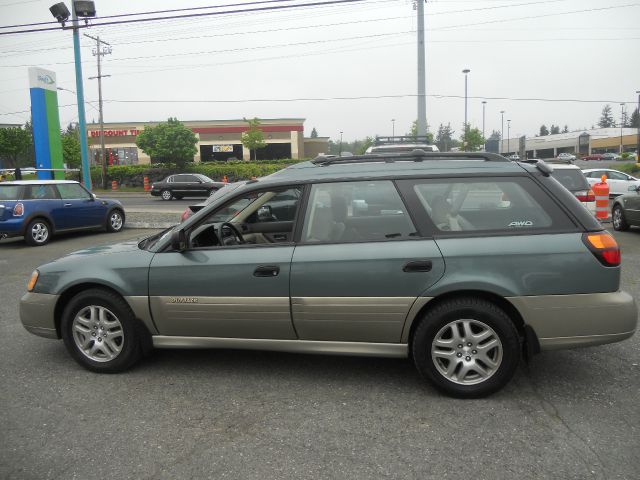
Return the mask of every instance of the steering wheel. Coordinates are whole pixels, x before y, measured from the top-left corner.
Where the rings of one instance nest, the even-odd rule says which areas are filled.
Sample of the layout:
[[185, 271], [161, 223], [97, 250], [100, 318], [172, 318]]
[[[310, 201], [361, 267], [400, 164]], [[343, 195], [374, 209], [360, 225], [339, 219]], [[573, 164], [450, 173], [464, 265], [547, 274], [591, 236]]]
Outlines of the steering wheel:
[[[237, 227], [233, 223], [227, 222], [222, 222], [218, 227], [218, 237], [221, 245], [225, 245], [244, 244], [245, 241], [241, 233]], [[229, 228], [234, 236], [233, 240], [229, 239], [225, 240], [224, 231], [225, 227]]]

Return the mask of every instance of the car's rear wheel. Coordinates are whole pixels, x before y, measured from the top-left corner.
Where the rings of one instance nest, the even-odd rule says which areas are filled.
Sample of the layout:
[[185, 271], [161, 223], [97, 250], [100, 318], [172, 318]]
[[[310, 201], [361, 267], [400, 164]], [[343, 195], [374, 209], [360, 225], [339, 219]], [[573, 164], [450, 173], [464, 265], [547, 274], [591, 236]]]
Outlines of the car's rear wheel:
[[414, 361], [420, 373], [441, 391], [453, 396], [463, 398], [474, 398], [486, 396], [499, 390], [511, 379], [518, 365], [520, 354], [520, 343], [518, 333], [511, 319], [495, 304], [479, 298], [468, 297], [445, 301], [428, 312], [420, 321], [413, 337], [412, 350]]
[[31, 246], [41, 246], [46, 244], [49, 242], [51, 235], [51, 228], [49, 224], [45, 219], [38, 218], [31, 221], [26, 228], [24, 237], [27, 244]]
[[624, 231], [629, 229], [629, 225], [626, 220], [624, 212], [620, 205], [615, 205], [612, 212], [612, 221], [614, 229], [618, 231]]
[[106, 228], [107, 232], [113, 233], [121, 231], [123, 229], [125, 220], [124, 219], [124, 215], [122, 211], [115, 209], [110, 212], [108, 216]]
[[170, 201], [172, 199], [173, 195], [171, 191], [166, 189], [165, 189], [161, 191], [160, 195], [162, 199], [166, 201]]
[[141, 334], [132, 311], [123, 299], [116, 294], [103, 289], [89, 289], [74, 296], [64, 309], [61, 325], [62, 338], [72, 357], [82, 366], [92, 371], [106, 373], [116, 373], [126, 370], [142, 356], [141, 341]]

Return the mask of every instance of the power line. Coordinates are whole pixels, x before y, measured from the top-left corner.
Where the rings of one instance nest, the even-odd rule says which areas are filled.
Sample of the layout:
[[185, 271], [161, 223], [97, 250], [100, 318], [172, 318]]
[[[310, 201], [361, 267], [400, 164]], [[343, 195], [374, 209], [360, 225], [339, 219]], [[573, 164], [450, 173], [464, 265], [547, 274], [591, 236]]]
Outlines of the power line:
[[[276, 5], [247, 9], [228, 10], [223, 12], [215, 12], [193, 13], [182, 15], [174, 15], [161, 17], [145, 18], [139, 18], [124, 20], [116, 20], [105, 22], [98, 22], [90, 24], [93, 26], [99, 26], [125, 24], [166, 20], [172, 20], [184, 18], [189, 18], [215, 16], [233, 14], [285, 10], [327, 5], [337, 5], [361, 2], [366, 0], [327, 0], [301, 4], [283, 5]], [[0, 32], [0, 35], [5, 35], [59, 30], [59, 27], [52, 27], [37, 29], [17, 30], [6, 32]], [[77, 28], [87, 28], [88, 26], [84, 26], [80, 23]]]

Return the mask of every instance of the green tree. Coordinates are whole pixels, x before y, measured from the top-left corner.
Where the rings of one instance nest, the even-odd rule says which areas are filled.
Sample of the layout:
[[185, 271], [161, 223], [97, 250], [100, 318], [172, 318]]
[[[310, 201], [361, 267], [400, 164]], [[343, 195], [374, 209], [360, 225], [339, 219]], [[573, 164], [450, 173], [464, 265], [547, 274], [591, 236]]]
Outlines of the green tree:
[[601, 128], [615, 127], [616, 125], [614, 118], [611, 111], [611, 106], [608, 104], [603, 107], [600, 119], [597, 125]]
[[313, 127], [313, 128], [310, 135], [311, 138], [316, 138], [318, 137], [318, 133], [315, 127]]
[[458, 146], [458, 141], [453, 138], [454, 132], [451, 127], [449, 122], [445, 127], [442, 123], [438, 126], [438, 131], [435, 139], [435, 143], [439, 150], [445, 152], [451, 150], [451, 148]]
[[463, 148], [465, 145], [466, 140], [466, 146], [465, 151], [477, 151], [481, 149], [485, 142], [481, 132], [478, 128], [472, 128], [467, 124], [465, 129], [465, 133], [461, 134], [461, 139], [463, 143]]
[[80, 168], [81, 164], [81, 149], [79, 137], [79, 128], [75, 125], [69, 124], [66, 130], [62, 133], [61, 137], [63, 154], [63, 162], [66, 164], [67, 168]]
[[639, 112], [637, 107], [632, 113], [630, 117], [629, 127], [633, 128], [639, 128], [640, 126], [640, 117]]
[[357, 155], [363, 155], [369, 147], [373, 145], [374, 141], [373, 137], [368, 136], [363, 140], [356, 140], [354, 143], [353, 153]]
[[243, 118], [249, 125], [249, 129], [241, 134], [241, 141], [244, 147], [250, 150], [250, 156], [253, 151], [253, 159], [255, 160], [257, 156], [257, 149], [263, 148], [267, 145], [264, 139], [263, 131], [259, 129], [260, 122], [257, 118], [249, 119]]
[[142, 151], [153, 159], [168, 162], [174, 162], [180, 168], [184, 168], [185, 162], [193, 160], [193, 156], [197, 153], [196, 145], [198, 141], [196, 135], [175, 118], [169, 118], [167, 122], [164, 122], [152, 127], [147, 127], [139, 133], [136, 139], [136, 144]]
[[565, 125], [561, 133], [569, 133], [569, 130], [568, 125]]
[[544, 124], [540, 126], [539, 135], [540, 136], [545, 136], [549, 135], [549, 131], [547, 127]]
[[550, 128], [550, 134], [552, 135], [559, 134], [560, 132], [560, 127], [552, 124]]
[[[406, 135], [415, 138], [413, 139], [417, 139], [418, 135], [417, 119], [412, 124], [410, 132]], [[427, 140], [426, 140], [428, 144], [433, 144], [434, 142], [434, 138], [433, 134], [429, 131], [429, 126], [430, 126], [427, 122], [426, 131], [427, 129], [426, 137], [427, 135]]]
[[6, 167], [13, 168], [27, 165], [31, 157], [32, 137], [28, 130], [20, 127], [12, 128], [0, 128], [0, 160], [2, 160]]

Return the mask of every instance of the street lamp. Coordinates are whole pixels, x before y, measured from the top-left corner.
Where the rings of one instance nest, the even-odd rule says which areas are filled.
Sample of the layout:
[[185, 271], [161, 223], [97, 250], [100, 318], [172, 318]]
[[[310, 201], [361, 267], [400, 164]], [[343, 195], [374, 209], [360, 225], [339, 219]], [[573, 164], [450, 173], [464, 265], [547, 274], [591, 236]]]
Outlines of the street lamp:
[[623, 150], [623, 137], [624, 117], [624, 108], [625, 104], [624, 103], [620, 103], [621, 108], [621, 112], [620, 133], [620, 144], [619, 153], [622, 154]]
[[86, 22], [88, 18], [95, 17], [96, 14], [94, 2], [75, 0], [72, 4], [72, 12], [70, 12], [63, 2], [58, 3], [50, 7], [50, 11], [54, 17], [61, 25], [63, 29], [70, 28], [64, 26], [71, 13], [72, 23], [73, 38], [76, 84], [78, 115], [79, 122], [83, 183], [89, 190], [91, 187], [91, 178], [89, 166], [89, 160], [88, 147], [86, 135], [86, 125], [84, 93], [81, 60], [80, 44], [79, 35], [79, 24], [78, 17], [83, 18]]
[[508, 146], [507, 150], [509, 154], [510, 152], [510, 124], [511, 120], [509, 119], [507, 119], [508, 131], [508, 136], [507, 134], [508, 140]]
[[485, 130], [485, 110], [486, 104], [487, 102], [483, 100], [482, 102], [483, 108], [483, 118], [482, 116], [483, 121], [482, 126], [483, 146], [483, 151], [486, 151], [486, 147]]
[[467, 101], [468, 95], [467, 97], [468, 81], [468, 73], [470, 73], [470, 69], [465, 69], [461, 71], [465, 76], [465, 88], [464, 111], [464, 139], [463, 143], [464, 151], [467, 151], [467, 134], [468, 130], [467, 119]]
[[503, 143], [504, 135], [504, 115], [505, 111], [503, 109], [501, 112], [500, 110], [501, 116], [501, 135], [500, 148], [500, 152], [498, 153], [502, 153], [503, 147], [504, 147]]
[[342, 150], [343, 131], [340, 131], [340, 137], [339, 152], [339, 156], [341, 156]]
[[391, 118], [392, 126], [392, 137], [395, 137], [395, 118], [393, 118], [392, 120]]

